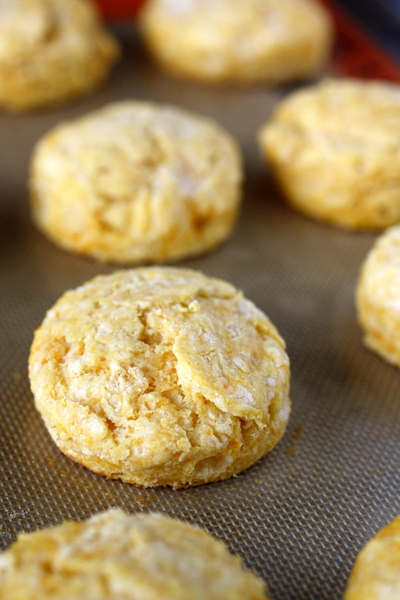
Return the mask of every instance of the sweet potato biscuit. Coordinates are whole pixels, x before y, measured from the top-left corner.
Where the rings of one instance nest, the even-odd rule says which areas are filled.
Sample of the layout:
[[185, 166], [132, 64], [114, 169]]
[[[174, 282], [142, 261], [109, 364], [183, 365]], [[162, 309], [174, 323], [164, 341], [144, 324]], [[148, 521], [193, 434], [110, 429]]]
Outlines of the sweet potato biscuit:
[[368, 255], [362, 267], [356, 291], [356, 298], [359, 322], [365, 333], [364, 341], [366, 345], [391, 363], [400, 366], [400, 226], [393, 226], [381, 235]]
[[168, 485], [179, 488], [225, 479], [245, 469], [272, 449], [283, 434], [289, 417], [289, 361], [281, 338], [267, 317], [231, 285], [190, 270], [154, 267], [117, 272], [111, 275], [97, 277], [75, 290], [67, 292], [48, 313], [41, 327], [36, 331], [29, 361], [30, 380], [35, 402], [54, 441], [66, 455], [97, 473], [144, 486]]
[[119, 44], [103, 27], [94, 6], [90, 0], [0, 0], [0, 106], [11, 110], [28, 110], [55, 104], [80, 95], [88, 93], [105, 79], [119, 54]]
[[328, 80], [318, 85], [293, 93], [278, 106], [271, 120], [260, 130], [260, 141], [262, 149], [288, 200], [296, 208], [314, 218], [346, 228], [359, 229], [382, 229], [400, 221], [400, 86], [380, 82], [349, 80]]
[[327, 62], [331, 47], [332, 31], [330, 18], [323, 8], [313, 0], [247, 0], [242, 2], [235, 0], [149, 0], [145, 5], [139, 20], [144, 38], [149, 49], [162, 66], [177, 75], [203, 80], [207, 82], [228, 81], [243, 83], [264, 82], [272, 84], [307, 78], [320, 72]]
[[130, 263], [174, 260], [208, 251], [226, 239], [235, 224], [241, 198], [242, 164], [240, 151], [234, 139], [213, 121], [176, 108], [132, 101], [126, 101], [113, 104], [82, 118], [58, 126], [40, 141], [34, 153], [30, 181], [33, 215], [38, 227], [61, 247], [105, 261]]
[[397, 517], [394, 521], [383, 529], [366, 545], [357, 558], [346, 589], [344, 600], [399, 600], [400, 596], [400, 517]]
[[80, 523], [66, 522], [59, 526], [28, 534], [21, 534], [13, 545], [0, 556], [0, 600], [226, 600], [268, 600], [265, 586], [259, 577], [243, 569], [240, 558], [230, 554], [224, 544], [198, 528], [157, 513], [129, 515], [119, 510], [109, 510]]
[[330, 19], [321, 6], [312, 0], [247, 0], [243, 2], [231, 0], [149, 0], [142, 11], [140, 20], [142, 32], [149, 49], [162, 66], [177, 75], [208, 81], [229, 81], [246, 83], [263, 82], [275, 84], [309, 77], [319, 72], [327, 62], [330, 50], [332, 36]]

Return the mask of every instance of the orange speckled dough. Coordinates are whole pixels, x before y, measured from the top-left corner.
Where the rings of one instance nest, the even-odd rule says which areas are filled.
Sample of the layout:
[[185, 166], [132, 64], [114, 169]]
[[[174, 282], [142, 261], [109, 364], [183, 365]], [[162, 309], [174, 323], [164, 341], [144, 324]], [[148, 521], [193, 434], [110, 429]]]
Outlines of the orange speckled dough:
[[281, 338], [267, 317], [230, 284], [190, 270], [155, 267], [117, 272], [111, 275], [98, 277], [63, 296], [47, 314], [43, 323], [36, 332], [29, 359], [29, 372], [35, 403], [54, 441], [66, 455], [97, 473], [143, 486], [169, 485], [175, 488], [192, 486], [228, 478], [248, 467], [271, 450], [283, 435], [290, 413], [289, 386], [289, 361]]
[[315, 0], [247, 0], [242, 2], [235, 0], [149, 0], [141, 11], [139, 21], [144, 39], [149, 49], [162, 66], [174, 74], [210, 82], [228, 81], [240, 83], [261, 83], [274, 84], [307, 78], [317, 75], [326, 65], [330, 54], [332, 39], [332, 25], [328, 13]]
[[0, 600], [189, 600], [268, 600], [265, 584], [256, 575], [244, 570], [240, 558], [230, 555], [225, 545], [206, 532], [185, 523], [156, 513], [128, 515], [120, 510], [109, 510], [80, 523], [66, 522], [59, 526], [28, 534], [21, 534], [9, 550], [0, 555]]
[[233, 137], [213, 121], [177, 108], [144, 102], [125, 101], [115, 103], [76, 120], [61, 124], [40, 140], [33, 155], [30, 182], [33, 218], [40, 229], [60, 247], [107, 262], [124, 263], [157, 263], [169, 260], [176, 260], [206, 252], [223, 242], [231, 233], [236, 222], [242, 196], [243, 167], [240, 149]]
[[391, 363], [400, 366], [400, 226], [393, 226], [383, 233], [376, 241], [363, 264], [361, 269], [356, 291], [357, 312], [360, 324], [365, 334], [364, 341], [367, 346]]
[[89, 93], [107, 77], [111, 68], [120, 54], [119, 45], [112, 35], [106, 31], [101, 23], [94, 3], [88, 0], [0, 0], [0, 107], [12, 110], [29, 110], [54, 105], [72, 98]]
[[400, 517], [397, 517], [371, 540], [360, 553], [357, 558], [344, 595], [344, 600], [399, 600], [400, 596]]
[[346, 79], [332, 79], [293, 93], [278, 105], [271, 119], [260, 131], [259, 138], [262, 150], [287, 199], [295, 208], [313, 218], [348, 229], [364, 229], [381, 230], [400, 221], [400, 86], [383, 82]]

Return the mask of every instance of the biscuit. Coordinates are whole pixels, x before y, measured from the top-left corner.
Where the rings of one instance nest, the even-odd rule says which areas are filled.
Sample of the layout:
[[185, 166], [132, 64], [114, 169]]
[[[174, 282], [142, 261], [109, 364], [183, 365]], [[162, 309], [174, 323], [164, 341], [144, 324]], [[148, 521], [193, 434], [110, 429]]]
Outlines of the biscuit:
[[29, 534], [21, 534], [11, 548], [0, 555], [0, 600], [188, 600], [268, 600], [265, 586], [261, 579], [243, 568], [240, 558], [229, 553], [225, 545], [201, 529], [157, 513], [129, 515], [120, 510], [109, 510], [82, 522], [66, 522], [58, 526]]
[[104, 261], [118, 263], [157, 262], [179, 259], [208, 251], [226, 239], [234, 228], [242, 193], [242, 157], [236, 141], [213, 121], [173, 107], [133, 101], [126, 101], [113, 104], [82, 118], [60, 125], [40, 140], [33, 155], [30, 182], [33, 218], [40, 229], [60, 247]]
[[398, 600], [400, 596], [400, 517], [398, 517], [378, 533], [365, 547], [358, 556], [348, 582], [343, 600]]
[[391, 363], [400, 366], [400, 232], [400, 226], [393, 226], [383, 233], [374, 244], [362, 266], [356, 290], [356, 302], [359, 322], [365, 333], [364, 341], [367, 346]]
[[249, 0], [242, 2], [231, 0], [148, 0], [140, 14], [139, 23], [146, 44], [155, 58], [163, 67], [176, 75], [211, 82], [267, 83], [274, 84], [316, 76], [326, 64], [330, 53], [332, 38], [331, 20], [326, 11], [314, 0]]
[[325, 81], [318, 85], [295, 92], [278, 106], [271, 120], [260, 130], [259, 139], [263, 152], [287, 199], [295, 208], [316, 219], [341, 227], [351, 229], [383, 229], [400, 221], [400, 155], [398, 151], [400, 131], [400, 87], [389, 83], [337, 79]]
[[90, 92], [105, 79], [119, 55], [119, 45], [112, 35], [103, 28], [92, 0], [0, 0], [0, 107], [13, 110], [28, 110], [53, 105]]
[[267, 317], [230, 284], [190, 270], [164, 267], [151, 267], [123, 271], [97, 277], [75, 290], [67, 292], [52, 308], [35, 334], [29, 360], [29, 372], [35, 403], [53, 440], [65, 454], [98, 474], [143, 486], [167, 485], [179, 488], [225, 479], [247, 468], [273, 448], [283, 434], [289, 417], [289, 361], [281, 338]]

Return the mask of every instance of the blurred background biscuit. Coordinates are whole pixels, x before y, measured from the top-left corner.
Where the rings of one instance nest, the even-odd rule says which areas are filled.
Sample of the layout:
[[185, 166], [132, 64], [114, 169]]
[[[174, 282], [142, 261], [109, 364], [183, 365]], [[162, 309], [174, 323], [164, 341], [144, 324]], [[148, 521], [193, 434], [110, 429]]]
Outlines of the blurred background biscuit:
[[84, 285], [63, 295], [50, 311], [35, 334], [29, 361], [29, 372], [35, 403], [54, 441], [66, 455], [97, 473], [144, 486], [168, 485], [179, 488], [225, 479], [247, 468], [272, 449], [284, 433], [290, 413], [289, 386], [289, 363], [283, 341], [268, 318], [230, 284], [190, 270], [154, 267], [117, 272], [111, 275], [97, 277]]
[[399, 147], [400, 125], [400, 86], [383, 82], [346, 79], [332, 79], [293, 93], [279, 104], [270, 121], [261, 128], [259, 135], [260, 145], [271, 169], [289, 202], [297, 209], [316, 219], [349, 229], [382, 229], [400, 222], [400, 156]]
[[349, 579], [343, 600], [398, 600], [400, 596], [400, 517], [397, 517], [387, 526], [380, 531], [365, 547], [358, 556]]
[[365, 333], [364, 341], [368, 347], [393, 364], [400, 366], [400, 226], [393, 226], [380, 236], [369, 253], [362, 267], [356, 291], [356, 296], [359, 322]]
[[328, 62], [332, 41], [332, 26], [329, 14], [315, 0], [248, 0], [241, 2], [234, 0], [148, 0], [141, 13], [139, 22], [146, 45], [160, 64], [172, 73], [209, 82], [226, 81], [249, 83], [261, 82], [273, 84], [308, 78], [320, 73]]
[[177, 108], [142, 102], [126, 101], [116, 103], [76, 120], [59, 125], [39, 142], [33, 156], [30, 181], [33, 217], [39, 228], [60, 247], [104, 261], [117, 262], [158, 262], [179, 259], [208, 251], [224, 241], [230, 234], [236, 221], [242, 194], [242, 157], [237, 143], [229, 134], [213, 121]]
[[215, 539], [208, 533], [191, 525], [156, 513], [129, 515], [120, 510], [109, 510], [82, 522], [66, 522], [58, 526], [27, 534], [21, 534], [11, 548], [0, 555], [0, 600], [159, 600], [268, 600], [265, 586], [261, 579], [244, 569], [239, 557], [231, 555], [223, 543]]
[[0, 106], [12, 110], [29, 110], [53, 105], [90, 92], [105, 79], [119, 55], [119, 45], [112, 35], [105, 30], [101, 23], [94, 3], [88, 0], [0, 0]]

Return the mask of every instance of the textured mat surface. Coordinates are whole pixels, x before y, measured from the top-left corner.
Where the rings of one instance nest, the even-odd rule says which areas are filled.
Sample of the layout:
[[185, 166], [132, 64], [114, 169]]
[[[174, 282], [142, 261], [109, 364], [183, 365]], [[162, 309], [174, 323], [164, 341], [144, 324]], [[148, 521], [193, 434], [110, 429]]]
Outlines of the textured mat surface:
[[[400, 512], [400, 370], [390, 366], [363, 347], [354, 309], [353, 293], [359, 267], [375, 238], [373, 234], [344, 233], [306, 219], [286, 206], [271, 183], [255, 142], [255, 133], [281, 95], [289, 91], [269, 92], [264, 89], [210, 88], [166, 78], [147, 60], [133, 31], [128, 26], [117, 30], [125, 46], [125, 56], [107, 86], [94, 96], [56, 110], [29, 115], [0, 116], [0, 510], [0, 548], [6, 548], [19, 531], [29, 531], [70, 519], [81, 519], [108, 507], [122, 507], [129, 511], [156, 510], [203, 526], [228, 543], [232, 550], [241, 554], [247, 565], [265, 577], [275, 600], [320, 600], [340, 598], [355, 555], [368, 538]], [[234, 236], [222, 247], [211, 254], [183, 264], [234, 283], [272, 319], [286, 340], [291, 361], [293, 411], [286, 435], [271, 454], [235, 479], [180, 492], [167, 489], [144, 490], [96, 476], [63, 456], [53, 445], [33, 405], [27, 377], [27, 359], [33, 331], [40, 323], [46, 311], [66, 289], [77, 286], [94, 275], [114, 270], [54, 248], [31, 224], [27, 204], [26, 181], [30, 153], [36, 140], [59, 120], [76, 116], [110, 101], [131, 97], [174, 103], [213, 116], [239, 137], [246, 157], [247, 179], [242, 215]]]

